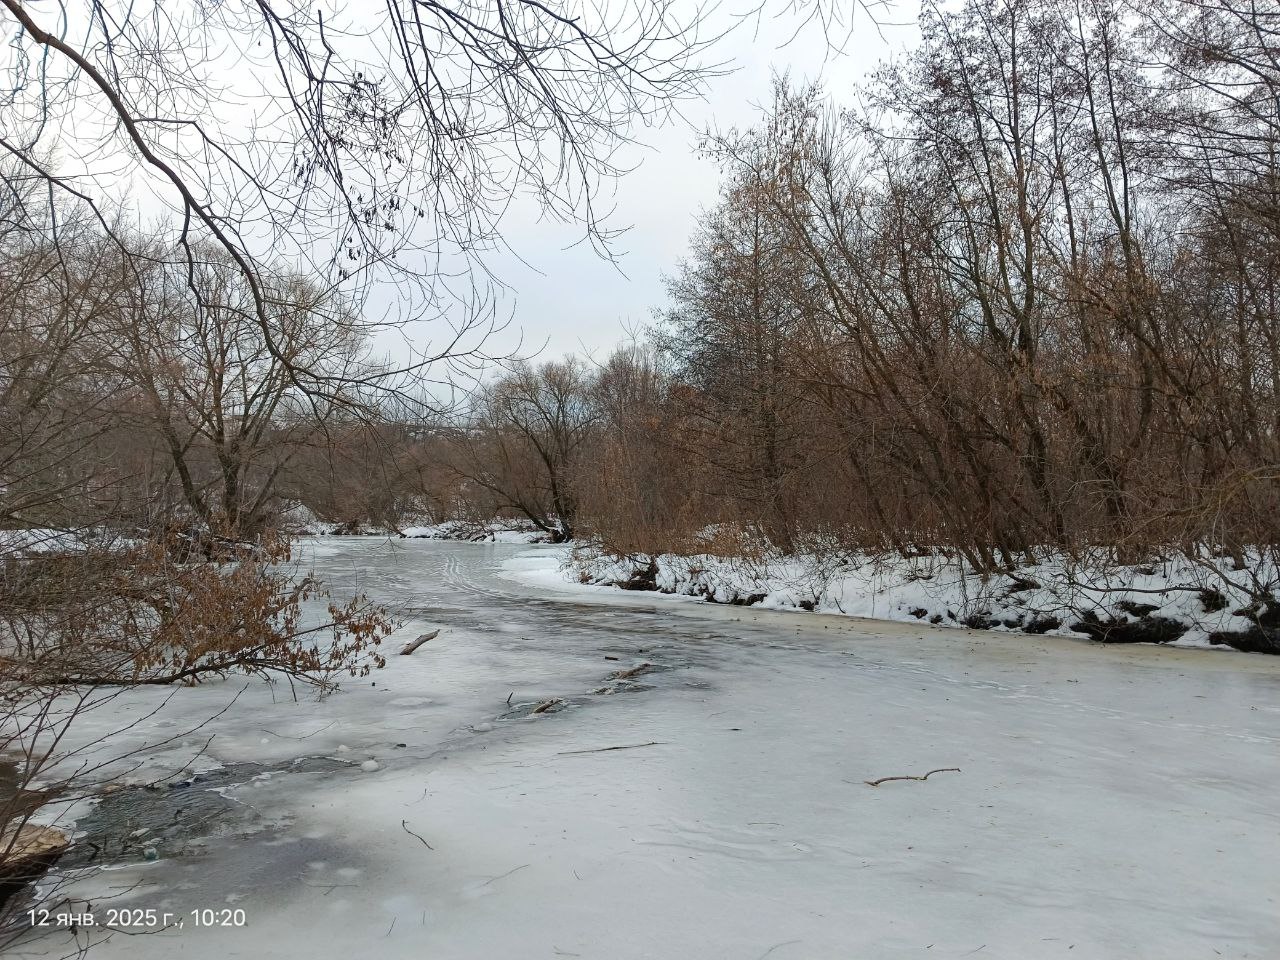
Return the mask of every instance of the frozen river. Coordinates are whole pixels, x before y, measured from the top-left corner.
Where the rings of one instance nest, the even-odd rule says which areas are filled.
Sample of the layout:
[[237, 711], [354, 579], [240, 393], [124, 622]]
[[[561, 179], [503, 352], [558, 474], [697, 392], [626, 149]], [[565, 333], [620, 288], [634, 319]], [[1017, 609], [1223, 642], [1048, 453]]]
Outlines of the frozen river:
[[[213, 736], [197, 765], [211, 776], [186, 788], [222, 803], [202, 836], [171, 840], [140, 811], [137, 827], [161, 837], [153, 863], [139, 856], [85, 877], [74, 890], [103, 909], [105, 898], [186, 918], [181, 929], [105, 940], [92, 955], [107, 958], [233, 957], [686, 960], [941, 958], [1277, 958], [1280, 943], [1280, 660], [1245, 654], [1092, 645], [1066, 640], [763, 612], [521, 580], [547, 548], [332, 538], [313, 545], [315, 567], [341, 592], [354, 584], [406, 616], [405, 638], [439, 626], [442, 636], [323, 702], [292, 702], [286, 692], [251, 684], [230, 710], [154, 752], [134, 779], [185, 764]], [[232, 683], [179, 692], [152, 724], [124, 734], [115, 747], [171, 736], [216, 711], [241, 687]], [[91, 723], [106, 730], [158, 703], [163, 691], [143, 691], [100, 712]], [[244, 909], [247, 927], [195, 928], [190, 909]], [[24, 955], [62, 955], [65, 939], [24, 945]], [[960, 771], [870, 786], [863, 781], [957, 767]], [[609, 675], [648, 664], [629, 680]], [[536, 715], [535, 704], [565, 701]]]

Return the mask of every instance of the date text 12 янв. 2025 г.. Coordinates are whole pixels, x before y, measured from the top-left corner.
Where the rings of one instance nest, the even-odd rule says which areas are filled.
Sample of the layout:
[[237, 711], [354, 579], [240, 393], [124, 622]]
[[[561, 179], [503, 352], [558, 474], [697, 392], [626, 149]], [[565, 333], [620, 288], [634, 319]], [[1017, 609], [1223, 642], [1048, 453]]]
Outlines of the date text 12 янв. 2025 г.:
[[99, 915], [89, 911], [54, 913], [46, 909], [27, 911], [31, 926], [71, 929], [94, 927], [113, 929], [181, 929], [188, 925], [199, 927], [243, 927], [247, 925], [246, 911], [238, 908], [197, 908], [182, 914], [148, 908], [109, 908]]

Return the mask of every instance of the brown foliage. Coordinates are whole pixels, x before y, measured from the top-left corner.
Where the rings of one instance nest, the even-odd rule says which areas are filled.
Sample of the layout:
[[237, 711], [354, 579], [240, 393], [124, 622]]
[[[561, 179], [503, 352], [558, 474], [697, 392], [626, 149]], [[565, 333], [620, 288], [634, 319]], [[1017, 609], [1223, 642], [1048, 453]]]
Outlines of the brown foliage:
[[384, 612], [358, 597], [316, 609], [327, 595], [314, 578], [291, 567], [287, 540], [269, 539], [253, 545], [221, 540], [207, 558], [194, 555], [189, 544], [144, 541], [27, 556], [10, 556], [5, 564], [0, 615], [3, 681], [46, 686], [195, 682], [204, 677], [235, 672], [286, 677], [328, 687], [340, 675], [362, 676], [386, 662], [377, 648], [392, 626]]

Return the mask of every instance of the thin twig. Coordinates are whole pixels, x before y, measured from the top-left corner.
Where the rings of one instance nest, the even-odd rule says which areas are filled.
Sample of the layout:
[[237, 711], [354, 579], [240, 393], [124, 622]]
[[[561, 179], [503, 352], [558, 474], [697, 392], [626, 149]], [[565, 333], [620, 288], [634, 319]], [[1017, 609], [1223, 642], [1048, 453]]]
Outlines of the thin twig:
[[516, 872], [531, 865], [529, 864], [523, 864], [501, 875], [490, 878], [483, 883], [482, 886], [488, 885], [498, 880], [508, 877]]
[[561, 751], [556, 755], [575, 755], [614, 751], [632, 749], [657, 745], [665, 745], [670, 742], [649, 741], [651, 742], [635, 744], [612, 746], [600, 748], [566, 751]]
[[422, 837], [407, 826], [407, 821], [402, 819], [402, 828], [410, 835], [420, 840], [420, 842], [430, 850], [434, 850], [431, 844]]
[[927, 780], [929, 776], [939, 772], [961, 772], [960, 768], [937, 768], [928, 772], [921, 776], [912, 776], [908, 775], [883, 777], [875, 780], [867, 780], [863, 782], [870, 786], [876, 787], [883, 783], [891, 781], [900, 781], [907, 780], [922, 781]]
[[780, 948], [790, 945], [796, 944], [802, 942], [798, 939], [781, 942], [772, 946], [761, 955], [759, 960], [764, 960]]
[[296, 740], [304, 740], [313, 737], [335, 725], [339, 721], [335, 720], [322, 726], [312, 733], [301, 736], [294, 736], [281, 734], [266, 728], [260, 728], [263, 732], [281, 739]]

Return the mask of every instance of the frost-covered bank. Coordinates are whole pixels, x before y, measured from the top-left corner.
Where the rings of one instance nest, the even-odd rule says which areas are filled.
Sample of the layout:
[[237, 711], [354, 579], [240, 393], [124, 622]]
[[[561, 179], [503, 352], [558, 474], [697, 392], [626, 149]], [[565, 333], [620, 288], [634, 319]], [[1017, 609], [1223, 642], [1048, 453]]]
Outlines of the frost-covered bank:
[[765, 554], [754, 558], [672, 554], [615, 557], [589, 545], [562, 551], [557, 558], [564, 576], [579, 583], [701, 598], [706, 602], [833, 613], [875, 619], [928, 622], [937, 625], [1086, 637], [1109, 643], [1143, 642], [1189, 646], [1211, 646], [1280, 654], [1280, 601], [1263, 585], [1276, 582], [1275, 571], [1261, 561], [1242, 571], [1233, 571], [1227, 561], [1194, 563], [1182, 557], [1138, 566], [1056, 560], [1019, 568], [1016, 573], [979, 575], [960, 558], [944, 556], [784, 556]]

